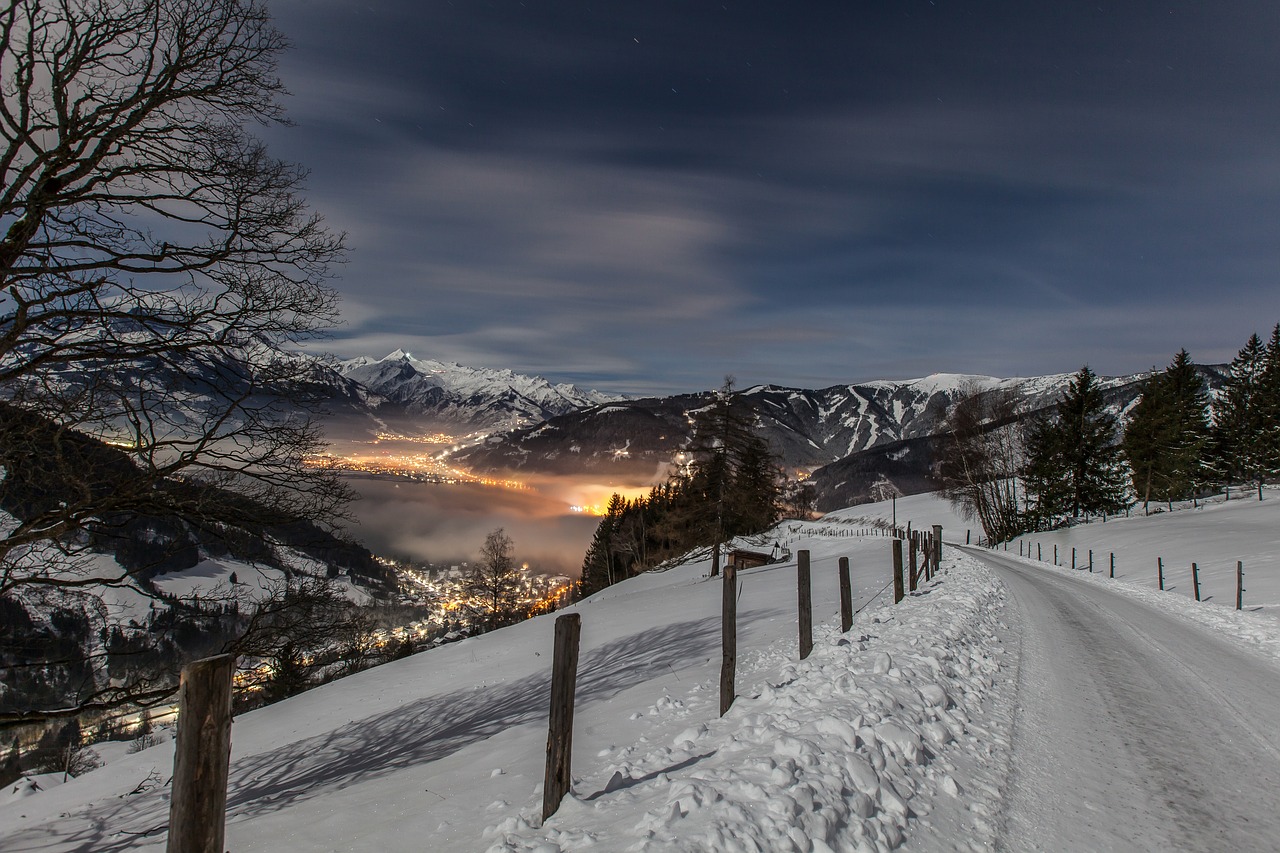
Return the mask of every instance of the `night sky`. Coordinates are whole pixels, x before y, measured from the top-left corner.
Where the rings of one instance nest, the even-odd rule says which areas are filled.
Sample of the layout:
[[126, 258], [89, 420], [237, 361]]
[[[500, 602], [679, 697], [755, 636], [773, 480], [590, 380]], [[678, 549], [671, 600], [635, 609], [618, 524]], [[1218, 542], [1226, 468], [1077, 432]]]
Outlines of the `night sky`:
[[340, 355], [383, 355], [399, 347], [424, 357], [518, 370], [607, 390], [654, 394], [715, 387], [728, 372], [743, 386], [763, 382], [808, 387], [945, 372], [1021, 375], [1073, 371], [1086, 361], [1100, 374], [1124, 373], [1166, 364], [1180, 346], [1201, 362], [1228, 361], [1252, 331], [1265, 335], [1280, 317], [1280, 10], [1275, 0], [1105, 3], [952, 0], [889, 2], [537, 2], [273, 0], [276, 23], [296, 45], [281, 65], [293, 127], [266, 131], [274, 153], [310, 167], [309, 199], [334, 227], [348, 232], [351, 254], [334, 285], [344, 294], [346, 323], [323, 347]]

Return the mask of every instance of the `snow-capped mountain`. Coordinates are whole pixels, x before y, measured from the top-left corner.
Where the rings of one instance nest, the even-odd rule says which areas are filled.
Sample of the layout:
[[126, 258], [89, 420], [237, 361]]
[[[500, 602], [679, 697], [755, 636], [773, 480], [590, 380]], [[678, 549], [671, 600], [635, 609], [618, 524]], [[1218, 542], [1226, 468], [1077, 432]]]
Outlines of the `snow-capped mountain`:
[[[816, 469], [839, 462], [845, 473], [865, 467], [860, 460], [871, 450], [900, 454], [890, 462], [902, 462], [917, 481], [908, 490], [920, 492], [932, 464], [927, 456], [917, 465], [907, 459], [911, 447], [921, 447], [939, 433], [949, 412], [959, 398], [975, 391], [1009, 390], [1019, 397], [1019, 409], [1026, 414], [1055, 404], [1074, 374], [1003, 379], [984, 376], [938, 374], [907, 381], [875, 381], [810, 390], [763, 385], [745, 389], [740, 397], [754, 411], [758, 431], [765, 436], [785, 468]], [[587, 471], [630, 476], [655, 476], [689, 442], [692, 413], [710, 404], [713, 395], [706, 393], [614, 402], [551, 419], [544, 424], [492, 437], [484, 444], [458, 457], [473, 469], [574, 473]], [[1099, 380], [1115, 413], [1125, 411], [1139, 396], [1145, 373]], [[1221, 368], [1201, 367], [1211, 386], [1221, 382]], [[845, 475], [839, 485], [851, 482]]]
[[509, 429], [538, 424], [552, 417], [624, 399], [618, 396], [578, 388], [569, 384], [553, 384], [542, 377], [521, 375], [512, 371], [470, 367], [448, 362], [417, 358], [401, 349], [379, 359], [361, 357], [339, 362], [335, 370], [341, 378], [355, 383], [377, 396], [377, 407], [410, 417], [479, 429], [499, 427]]

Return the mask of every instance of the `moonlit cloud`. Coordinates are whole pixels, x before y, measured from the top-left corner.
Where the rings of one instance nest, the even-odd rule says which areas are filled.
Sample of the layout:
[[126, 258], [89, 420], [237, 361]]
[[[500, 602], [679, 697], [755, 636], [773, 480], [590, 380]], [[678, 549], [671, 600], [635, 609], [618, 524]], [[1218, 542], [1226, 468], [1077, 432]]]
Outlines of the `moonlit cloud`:
[[942, 371], [1006, 375], [1072, 371], [1086, 360], [1103, 374], [1142, 370], [1185, 346], [1201, 361], [1227, 360], [1248, 336], [1280, 319], [1279, 163], [1273, 149], [1280, 132], [1280, 61], [1273, 47], [1280, 7], [1237, 0], [1171, 9], [1147, 1], [1114, 8], [1015, 3], [824, 4], [794, 7], [655, 1], [632, 5], [374, 3], [284, 0], [271, 6], [295, 47], [281, 66], [296, 127], [270, 131], [272, 150], [312, 168], [310, 199], [334, 226], [348, 232], [353, 255], [335, 285], [350, 298], [347, 322], [326, 344], [345, 357], [407, 348], [426, 356], [513, 369], [635, 394], [713, 388], [727, 372], [743, 381], [814, 386]]

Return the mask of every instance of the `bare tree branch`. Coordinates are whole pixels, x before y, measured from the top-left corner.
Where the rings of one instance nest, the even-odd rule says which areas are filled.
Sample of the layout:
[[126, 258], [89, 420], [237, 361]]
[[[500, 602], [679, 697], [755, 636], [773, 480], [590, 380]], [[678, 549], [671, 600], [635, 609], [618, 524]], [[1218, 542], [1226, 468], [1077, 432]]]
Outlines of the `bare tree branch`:
[[[96, 539], [136, 517], [172, 518], [211, 531], [244, 524], [254, 530], [300, 520], [331, 525], [349, 496], [334, 474], [303, 466], [322, 442], [307, 414], [313, 362], [286, 351], [335, 322], [338, 297], [324, 282], [343, 255], [343, 238], [329, 231], [302, 199], [304, 170], [272, 157], [248, 127], [284, 121], [275, 64], [286, 43], [257, 0], [13, 0], [0, 9], [0, 469], [0, 599], [42, 590], [88, 590], [120, 584], [151, 594], [139, 571], [93, 557]], [[157, 688], [139, 679], [127, 685], [99, 684], [81, 693], [77, 708], [97, 708], [150, 697]], [[67, 708], [45, 708], [29, 712], [61, 715]]]

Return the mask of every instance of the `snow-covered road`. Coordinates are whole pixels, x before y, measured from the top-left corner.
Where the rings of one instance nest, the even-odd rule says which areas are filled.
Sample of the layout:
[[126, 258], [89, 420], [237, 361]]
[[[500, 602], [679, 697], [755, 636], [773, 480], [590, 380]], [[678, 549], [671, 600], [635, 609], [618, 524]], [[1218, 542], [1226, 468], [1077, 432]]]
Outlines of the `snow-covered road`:
[[1273, 663], [1226, 642], [1197, 625], [1060, 570], [1044, 570], [1017, 559], [979, 549], [965, 549], [995, 570], [1008, 588], [1010, 645], [1018, 664], [1017, 704], [1011, 766], [1000, 847], [1009, 850], [1273, 850], [1280, 846], [1280, 671]]

